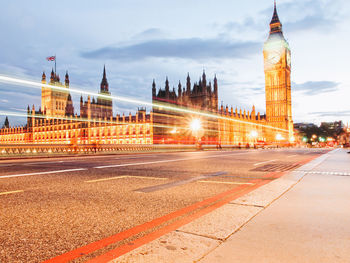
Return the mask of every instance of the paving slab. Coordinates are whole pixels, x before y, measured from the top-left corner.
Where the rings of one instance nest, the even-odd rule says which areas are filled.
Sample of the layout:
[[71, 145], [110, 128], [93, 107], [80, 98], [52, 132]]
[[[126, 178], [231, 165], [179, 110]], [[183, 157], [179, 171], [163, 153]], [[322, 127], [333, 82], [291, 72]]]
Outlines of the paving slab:
[[223, 240], [227, 238], [236, 231], [244, 224], [264, 208], [259, 207], [249, 206], [245, 206], [233, 204], [227, 204], [217, 209], [210, 213], [205, 215], [182, 227], [177, 230], [183, 232], [184, 232], [207, 237], [215, 239]]
[[122, 256], [109, 262], [112, 263], [161, 263], [192, 263], [211, 251], [220, 244], [220, 241], [191, 234], [173, 231], [157, 239]]

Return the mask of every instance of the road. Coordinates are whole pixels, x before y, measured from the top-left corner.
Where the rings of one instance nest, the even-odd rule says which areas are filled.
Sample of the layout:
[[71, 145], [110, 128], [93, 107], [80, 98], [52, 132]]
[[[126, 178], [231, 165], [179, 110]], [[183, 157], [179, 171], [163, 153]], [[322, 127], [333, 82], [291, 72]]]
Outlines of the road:
[[[0, 161], [0, 262], [41, 262], [52, 258], [150, 221], [177, 211], [224, 192], [238, 190], [244, 187], [253, 185], [259, 180], [269, 181], [275, 179], [274, 174], [294, 169], [311, 159], [327, 152], [329, 150], [315, 149], [252, 149], [250, 150], [185, 152], [117, 155], [76, 156], [59, 158], [6, 160]], [[102, 254], [111, 249], [130, 242], [175, 221], [175, 217], [170, 216], [168, 221], [164, 220], [132, 234], [125, 234], [124, 238], [87, 256], [77, 250], [79, 257], [72, 262], [82, 262]], [[185, 216], [177, 212], [177, 216]]]

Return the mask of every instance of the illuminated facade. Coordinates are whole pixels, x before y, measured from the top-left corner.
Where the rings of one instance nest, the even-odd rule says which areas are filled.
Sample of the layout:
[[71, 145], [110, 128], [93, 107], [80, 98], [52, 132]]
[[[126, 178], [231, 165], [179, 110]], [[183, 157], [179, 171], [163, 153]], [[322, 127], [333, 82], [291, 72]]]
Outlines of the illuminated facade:
[[[177, 94], [174, 88], [170, 92], [168, 79], [166, 79], [165, 87], [157, 92], [155, 81], [152, 85], [152, 93], [154, 121], [154, 143], [192, 143], [199, 140], [204, 144], [254, 144], [259, 141], [270, 142], [293, 140], [293, 126], [291, 104], [291, 86], [290, 77], [291, 67], [289, 46], [282, 33], [282, 25], [279, 20], [275, 3], [273, 16], [270, 25], [270, 33], [263, 50], [265, 71], [266, 115], [261, 115], [255, 112], [255, 107], [253, 106], [251, 112], [244, 110], [229, 110], [228, 106], [218, 109], [218, 83], [215, 75], [213, 89], [210, 81], [208, 85], [204, 71], [198, 83], [194, 83], [192, 89], [189, 75], [187, 76], [186, 89], [182, 87], [179, 81]], [[200, 118], [203, 125], [201, 134], [191, 132], [190, 123], [192, 118]], [[195, 112], [191, 114], [168, 110], [168, 106], [175, 106], [181, 108], [187, 108], [204, 113], [197, 116]]]
[[[65, 89], [56, 89], [45, 86], [42, 87], [42, 100], [41, 107], [36, 111], [34, 105], [31, 110], [28, 105], [27, 114], [27, 125], [22, 127], [5, 127], [0, 130], [0, 144], [70, 144], [74, 145], [79, 144], [153, 144], [153, 138], [152, 113], [146, 115], [146, 109], [140, 108], [135, 115], [121, 116], [119, 115], [113, 116], [112, 105], [112, 99], [98, 97], [97, 100], [88, 97], [86, 101], [81, 97], [80, 102], [80, 116], [74, 113], [74, 108], [69, 89], [69, 77], [67, 72], [65, 76], [65, 86], [61, 83], [58, 75], [52, 70], [49, 85], [63, 88]], [[100, 94], [110, 96], [105, 68], [104, 68], [102, 81], [100, 87]], [[46, 85], [46, 77], [44, 72], [42, 78], [42, 83]]]
[[291, 105], [291, 81], [290, 77], [291, 71], [291, 53], [288, 42], [284, 38], [282, 30], [282, 25], [277, 14], [276, 3], [275, 3], [273, 16], [270, 25], [270, 31], [268, 39], [264, 44], [263, 52], [264, 56], [265, 85], [266, 105], [266, 118], [269, 125], [286, 130], [288, 130], [288, 139], [292, 138], [293, 134], [292, 108]]
[[113, 115], [113, 108], [112, 99], [110, 98], [111, 94], [109, 91], [109, 85], [107, 80], [105, 67], [104, 66], [103, 73], [103, 77], [100, 85], [100, 89], [99, 94], [103, 95], [103, 97], [97, 97], [97, 99], [93, 98], [91, 102], [87, 101], [83, 102], [83, 98], [81, 95], [80, 102], [80, 115], [81, 117], [90, 119], [93, 118], [108, 118]]
[[[184, 144], [197, 143], [223, 145], [251, 145], [261, 142], [292, 141], [293, 135], [293, 126], [291, 104], [291, 88], [290, 75], [291, 71], [290, 48], [282, 33], [282, 25], [279, 19], [275, 5], [268, 38], [263, 47], [265, 79], [266, 105], [266, 115], [261, 115], [255, 111], [255, 106], [249, 112], [222, 106], [218, 108], [218, 81], [215, 75], [213, 82], [208, 80], [204, 71], [198, 82], [192, 83], [188, 74], [184, 88], [180, 81], [176, 88], [171, 89], [167, 77], [164, 89], [157, 90], [155, 80], [152, 84], [152, 97], [153, 107], [151, 112], [147, 115], [145, 109], [139, 109], [135, 115], [123, 116], [113, 116], [113, 105], [105, 70], [104, 69], [98, 99], [88, 97], [84, 102], [82, 95], [80, 99], [80, 116], [76, 115], [69, 89], [69, 76], [66, 72], [64, 85], [60, 81], [59, 77], [53, 70], [50, 77], [50, 87], [43, 86], [41, 108], [37, 111], [28, 107], [28, 118], [26, 126], [14, 128], [5, 127], [0, 130], [0, 144], [20, 144], [24, 143], [43, 144], [167, 144], [179, 143]], [[200, 121], [201, 127], [195, 131], [190, 127], [194, 120]], [[43, 72], [42, 81], [46, 85], [46, 76]], [[60, 89], [51, 88], [57, 85]]]
[[[42, 87], [41, 102], [41, 108], [47, 117], [51, 117], [55, 116], [58, 117], [62, 117], [74, 114], [74, 109], [72, 103], [71, 97], [69, 93], [69, 79], [68, 72], [66, 72], [65, 79], [65, 84], [63, 85], [60, 81], [59, 75], [55, 73], [52, 68], [49, 84], [53, 86], [64, 87], [66, 88], [63, 90], [56, 90], [52, 88]], [[42, 83], [47, 85], [45, 72], [43, 72], [42, 77]]]
[[[155, 82], [153, 79], [152, 88], [152, 101], [154, 105], [168, 105], [186, 109], [190, 109], [207, 113], [216, 114], [217, 112], [218, 98], [218, 85], [216, 75], [213, 81], [213, 87], [210, 81], [207, 84], [207, 79], [204, 71], [198, 83], [196, 82], [191, 87], [191, 80], [189, 74], [187, 75], [186, 82], [186, 88], [182, 86], [179, 80], [177, 94], [174, 88], [170, 91], [168, 79], [166, 77], [165, 88], [157, 91]], [[160, 107], [154, 106], [153, 109], [153, 114], [154, 128], [153, 139], [154, 143], [193, 143], [194, 139], [189, 128], [192, 117], [186, 113], [182, 113], [172, 110], [166, 110]], [[202, 122], [203, 128], [202, 126], [203, 133], [201, 137], [206, 141], [212, 143], [217, 140], [217, 118], [206, 118], [206, 122]]]

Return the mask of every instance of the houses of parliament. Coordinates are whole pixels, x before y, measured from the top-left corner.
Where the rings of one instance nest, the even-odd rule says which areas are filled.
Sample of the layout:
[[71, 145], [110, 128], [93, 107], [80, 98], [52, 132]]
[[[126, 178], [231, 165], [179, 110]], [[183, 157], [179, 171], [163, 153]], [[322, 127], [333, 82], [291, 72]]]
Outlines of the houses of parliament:
[[[293, 127], [291, 103], [291, 52], [288, 44], [283, 35], [282, 27], [275, 4], [268, 37], [263, 47], [265, 80], [266, 114], [261, 114], [255, 110], [254, 106], [247, 111], [218, 104], [218, 78], [214, 76], [213, 81], [209, 80], [204, 70], [198, 82], [192, 82], [189, 73], [184, 84], [179, 81], [176, 88], [170, 89], [170, 83], [166, 77], [164, 88], [158, 88], [154, 79], [152, 85], [152, 108], [148, 114], [145, 108], [138, 108], [135, 114], [123, 115], [113, 115], [113, 100], [110, 92], [105, 66], [103, 71], [98, 98], [88, 96], [85, 100], [81, 95], [78, 116], [69, 89], [69, 76], [66, 72], [63, 84], [58, 74], [52, 70], [49, 81], [42, 73], [42, 83], [48, 85], [43, 85], [41, 96], [41, 105], [38, 109], [27, 107], [27, 125], [19, 127], [10, 127], [7, 123], [0, 131], [0, 144], [7, 144], [118, 144], [191, 144], [199, 141], [204, 144], [236, 145], [245, 144], [253, 144], [258, 141], [271, 142], [278, 140], [292, 141], [293, 137]], [[195, 132], [189, 127], [194, 119], [200, 120], [201, 130]]]

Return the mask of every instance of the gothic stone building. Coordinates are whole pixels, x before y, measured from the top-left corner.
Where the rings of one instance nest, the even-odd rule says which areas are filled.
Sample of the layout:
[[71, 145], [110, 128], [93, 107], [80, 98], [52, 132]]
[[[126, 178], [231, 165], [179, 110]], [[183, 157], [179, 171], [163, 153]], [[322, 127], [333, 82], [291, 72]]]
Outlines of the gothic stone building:
[[[216, 75], [212, 86], [211, 82], [207, 83], [206, 75], [204, 71], [201, 78], [200, 78], [198, 83], [194, 83], [191, 87], [191, 80], [189, 74], [187, 76], [186, 83], [186, 87], [183, 88], [179, 80], [177, 94], [174, 88], [170, 91], [168, 78], [166, 78], [165, 85], [165, 89], [159, 89], [158, 93], [157, 93], [155, 81], [153, 79], [152, 88], [153, 116], [153, 124], [154, 128], [153, 139], [154, 143], [193, 143], [193, 137], [187, 128], [190, 124], [191, 118], [189, 114], [185, 112], [180, 112], [170, 108], [174, 106], [178, 109], [189, 109], [214, 114], [217, 112], [218, 96], [218, 88]], [[215, 117], [213, 118], [207, 118], [207, 122], [204, 123], [203, 130], [205, 130], [205, 134], [203, 134], [207, 141], [215, 141], [217, 136], [217, 126]], [[163, 108], [167, 106], [171, 107], [167, 109]]]
[[152, 114], [146, 114], [145, 108], [140, 108], [135, 115], [119, 115], [113, 116], [112, 100], [108, 85], [105, 67], [104, 69], [99, 94], [104, 95], [91, 100], [90, 95], [84, 103], [82, 95], [80, 101], [80, 116], [74, 113], [74, 108], [71, 96], [69, 90], [69, 75], [66, 71], [64, 86], [60, 81], [59, 75], [52, 70], [49, 84], [46, 81], [46, 76], [43, 72], [42, 79], [42, 101], [40, 109], [36, 111], [34, 106], [27, 109], [27, 125], [19, 127], [5, 127], [0, 130], [0, 143], [3, 144], [152, 144], [153, 137], [152, 122]]
[[[218, 83], [215, 75], [213, 88], [211, 83], [207, 84], [206, 76], [204, 72], [198, 83], [194, 83], [193, 88], [188, 74], [185, 90], [179, 81], [177, 94], [174, 87], [170, 92], [168, 78], [165, 82], [165, 88], [157, 91], [155, 82], [153, 80], [152, 89], [154, 135], [153, 139], [154, 143], [172, 143], [176, 142], [187, 143], [193, 143], [196, 139], [191, 132], [190, 127], [191, 118], [201, 118], [202, 132], [199, 137], [202, 143], [209, 144], [215, 143], [220, 144], [251, 144], [257, 141], [265, 141], [272, 142], [278, 140], [293, 141], [293, 126], [291, 104], [291, 84], [290, 80], [291, 64], [291, 54], [289, 46], [283, 35], [281, 23], [278, 16], [275, 2], [273, 15], [270, 25], [270, 31], [269, 36], [263, 47], [265, 80], [266, 104], [266, 116], [255, 112], [254, 105], [250, 111], [234, 109], [227, 106], [218, 108]], [[182, 113], [183, 108], [191, 109], [191, 113]], [[199, 110], [202, 114], [196, 114]]]
[[100, 89], [99, 94], [104, 95], [102, 96], [97, 97], [96, 101], [94, 97], [89, 103], [89, 98], [88, 96], [88, 101], [83, 102], [83, 98], [81, 95], [80, 102], [80, 115], [84, 118], [108, 118], [113, 115], [113, 110], [112, 99], [110, 98], [111, 94], [109, 91], [109, 85], [106, 76], [106, 71], [104, 66], [103, 73], [103, 77], [100, 85]]

